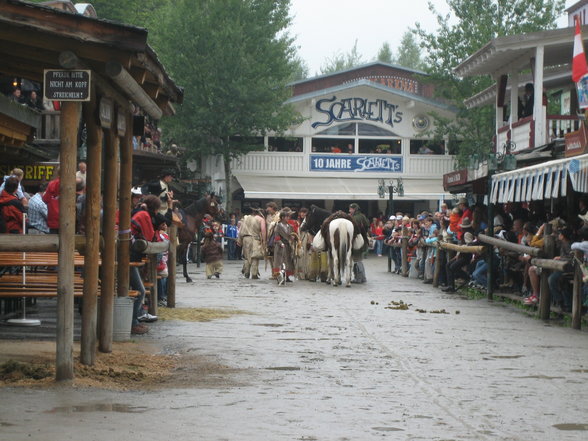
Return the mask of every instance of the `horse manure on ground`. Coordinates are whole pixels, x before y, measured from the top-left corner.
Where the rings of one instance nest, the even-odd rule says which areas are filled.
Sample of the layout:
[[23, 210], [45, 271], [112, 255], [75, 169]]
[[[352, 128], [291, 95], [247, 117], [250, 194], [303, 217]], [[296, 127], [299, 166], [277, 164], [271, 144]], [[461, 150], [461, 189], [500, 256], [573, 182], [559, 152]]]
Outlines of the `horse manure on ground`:
[[158, 317], [162, 320], [178, 320], [194, 322], [202, 322], [231, 317], [235, 315], [246, 314], [250, 314], [248, 311], [207, 308], [168, 308], [162, 307], [158, 309]]

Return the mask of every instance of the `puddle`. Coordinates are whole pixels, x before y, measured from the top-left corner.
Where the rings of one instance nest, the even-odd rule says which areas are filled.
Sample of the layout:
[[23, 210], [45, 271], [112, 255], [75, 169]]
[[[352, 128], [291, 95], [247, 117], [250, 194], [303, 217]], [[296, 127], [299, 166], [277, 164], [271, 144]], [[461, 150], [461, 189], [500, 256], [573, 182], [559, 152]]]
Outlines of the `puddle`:
[[93, 412], [107, 412], [130, 413], [144, 413], [150, 409], [146, 407], [134, 406], [123, 404], [89, 404], [85, 405], [67, 406], [60, 407], [56, 407], [44, 413], [70, 413]]
[[264, 369], [269, 370], [288, 371], [298, 371], [302, 369], [299, 367], [281, 366], [277, 366], [279, 367], [268, 367]]
[[557, 424], [552, 426], [556, 428], [556, 429], [566, 431], [588, 431], [588, 424], [582, 424], [566, 423], [564, 424]]
[[404, 429], [402, 429], [394, 427], [374, 427], [371, 429], [378, 431], [388, 432], [399, 431], [404, 431]]

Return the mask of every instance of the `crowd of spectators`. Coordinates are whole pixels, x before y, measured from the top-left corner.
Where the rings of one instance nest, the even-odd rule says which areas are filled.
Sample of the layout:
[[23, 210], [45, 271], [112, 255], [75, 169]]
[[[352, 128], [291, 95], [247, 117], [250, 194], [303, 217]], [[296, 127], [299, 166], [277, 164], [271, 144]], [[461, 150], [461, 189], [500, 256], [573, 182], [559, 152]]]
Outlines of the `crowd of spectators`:
[[[538, 209], [534, 211], [526, 204], [508, 204], [493, 217], [493, 232], [488, 231], [487, 207], [480, 205], [471, 206], [466, 199], [460, 199], [456, 207], [449, 210], [445, 204], [439, 212], [422, 212], [415, 217], [399, 212], [389, 217], [380, 231], [382, 220], [373, 219], [371, 230], [375, 253], [389, 255], [393, 263], [393, 272], [399, 275], [402, 271], [402, 250], [400, 246], [404, 234], [408, 234], [407, 259], [409, 263], [409, 277], [423, 279], [425, 283], [432, 283], [435, 266], [439, 265], [439, 284], [445, 292], [454, 292], [466, 285], [480, 289], [487, 289], [487, 258], [475, 252], [476, 248], [467, 248], [455, 253], [438, 253], [438, 248], [430, 245], [437, 241], [468, 246], [484, 245], [477, 239], [480, 233], [517, 244], [542, 248], [547, 224], [551, 224], [557, 252], [554, 259], [572, 262], [572, 249], [585, 250], [588, 246], [588, 198], [584, 196], [579, 199], [578, 218], [566, 219], [563, 213], [546, 213]], [[524, 305], [536, 305], [539, 301], [540, 295], [539, 282], [542, 268], [531, 264], [531, 256], [493, 247], [494, 288], [520, 293]], [[551, 300], [564, 311], [569, 312], [572, 306], [571, 275], [560, 271], [552, 271], [548, 277]], [[583, 286], [583, 305], [588, 307], [588, 286]], [[379, 244], [383, 235], [383, 254]]]

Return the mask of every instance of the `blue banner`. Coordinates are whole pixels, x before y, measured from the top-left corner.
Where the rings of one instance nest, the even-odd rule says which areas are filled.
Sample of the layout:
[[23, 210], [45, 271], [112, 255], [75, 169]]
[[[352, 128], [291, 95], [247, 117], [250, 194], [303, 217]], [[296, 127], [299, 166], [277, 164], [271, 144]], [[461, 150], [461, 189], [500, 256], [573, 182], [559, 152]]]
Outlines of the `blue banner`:
[[389, 172], [402, 173], [403, 169], [402, 156], [378, 155], [353, 155], [333, 154], [331, 155], [310, 155], [310, 171], [342, 171], [365, 172]]

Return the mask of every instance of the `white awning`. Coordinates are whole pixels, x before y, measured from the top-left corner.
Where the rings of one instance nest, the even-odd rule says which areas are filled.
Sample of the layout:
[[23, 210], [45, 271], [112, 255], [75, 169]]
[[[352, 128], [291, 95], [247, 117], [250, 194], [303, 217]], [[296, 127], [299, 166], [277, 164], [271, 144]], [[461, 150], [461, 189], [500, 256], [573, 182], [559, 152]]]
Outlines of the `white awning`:
[[[378, 178], [310, 177], [243, 175], [237, 174], [235, 176], [244, 190], [245, 198], [260, 199], [292, 199], [323, 200], [378, 200]], [[441, 179], [417, 179], [403, 178], [404, 196], [393, 195], [395, 200], [437, 200], [445, 198], [448, 194], [444, 192]], [[385, 199], [388, 198], [387, 189]]]
[[554, 198], [566, 195], [568, 175], [574, 191], [588, 193], [588, 154], [580, 156], [556, 160], [494, 175], [492, 178], [491, 203], [522, 202]]

